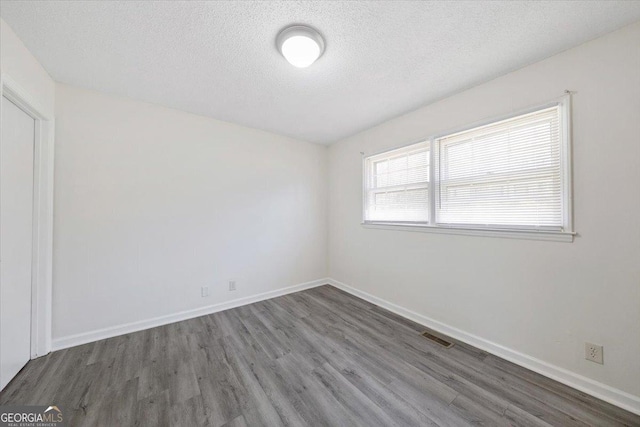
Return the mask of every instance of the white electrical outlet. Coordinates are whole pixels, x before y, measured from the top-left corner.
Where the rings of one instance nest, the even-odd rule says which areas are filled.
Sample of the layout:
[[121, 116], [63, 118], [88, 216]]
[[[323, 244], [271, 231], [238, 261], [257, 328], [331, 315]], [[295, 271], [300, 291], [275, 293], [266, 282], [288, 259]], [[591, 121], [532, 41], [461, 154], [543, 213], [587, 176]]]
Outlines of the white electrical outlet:
[[206, 297], [209, 296], [209, 290], [208, 286], [202, 286], [201, 291], [201, 295], [202, 297]]
[[590, 343], [585, 343], [585, 359], [599, 364], [603, 364], [603, 346], [598, 345]]
[[229, 291], [235, 291], [236, 289], [236, 281], [234, 280], [230, 280], [229, 283]]

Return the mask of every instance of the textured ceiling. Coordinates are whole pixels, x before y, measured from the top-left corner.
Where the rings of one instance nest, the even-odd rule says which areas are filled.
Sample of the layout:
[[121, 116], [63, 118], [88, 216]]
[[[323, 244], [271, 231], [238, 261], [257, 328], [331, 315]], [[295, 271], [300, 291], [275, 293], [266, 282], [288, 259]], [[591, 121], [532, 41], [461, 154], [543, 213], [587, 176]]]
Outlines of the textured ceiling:
[[[539, 60], [640, 19], [640, 2], [606, 1], [437, 2], [423, 1], [228, 2], [74, 1], [1, 1], [0, 14], [56, 81], [120, 95], [320, 143], [330, 143], [448, 95]], [[275, 50], [275, 36], [281, 28], [294, 22], [314, 25], [326, 38], [326, 53], [313, 65], [305, 70], [292, 67]]]

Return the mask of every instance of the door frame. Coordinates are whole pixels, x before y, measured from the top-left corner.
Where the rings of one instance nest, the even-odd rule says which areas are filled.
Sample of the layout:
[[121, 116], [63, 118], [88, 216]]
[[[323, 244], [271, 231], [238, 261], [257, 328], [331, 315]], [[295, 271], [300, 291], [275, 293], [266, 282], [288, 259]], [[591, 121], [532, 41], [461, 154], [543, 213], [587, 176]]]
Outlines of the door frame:
[[54, 118], [48, 115], [45, 110], [31, 95], [6, 73], [1, 73], [0, 78], [0, 95], [5, 97], [34, 119], [34, 179], [33, 202], [32, 264], [31, 303], [31, 347], [30, 351], [31, 359], [48, 354], [51, 350], [52, 332], [52, 273], [53, 227], [54, 140], [55, 124]]

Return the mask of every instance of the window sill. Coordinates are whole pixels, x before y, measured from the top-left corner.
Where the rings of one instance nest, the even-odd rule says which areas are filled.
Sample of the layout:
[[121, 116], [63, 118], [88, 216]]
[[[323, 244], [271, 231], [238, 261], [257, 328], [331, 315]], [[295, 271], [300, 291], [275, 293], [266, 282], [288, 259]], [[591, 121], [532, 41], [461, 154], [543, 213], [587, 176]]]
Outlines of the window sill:
[[402, 231], [408, 231], [447, 234], [494, 237], [515, 239], [536, 240], [566, 242], [572, 243], [576, 232], [548, 231], [537, 231], [502, 229], [492, 229], [457, 227], [447, 227], [417, 224], [382, 223], [370, 222], [361, 222], [362, 228]]

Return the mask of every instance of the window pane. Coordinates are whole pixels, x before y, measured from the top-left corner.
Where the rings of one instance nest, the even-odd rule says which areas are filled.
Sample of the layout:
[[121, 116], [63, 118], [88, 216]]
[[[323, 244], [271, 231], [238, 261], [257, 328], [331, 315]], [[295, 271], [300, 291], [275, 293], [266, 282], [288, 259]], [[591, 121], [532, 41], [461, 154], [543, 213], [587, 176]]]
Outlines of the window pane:
[[370, 197], [371, 202], [369, 212], [369, 220], [378, 221], [407, 221], [416, 222], [428, 220], [428, 188], [420, 188], [421, 189], [391, 191], [379, 193], [372, 193]]
[[366, 160], [367, 178], [365, 213], [365, 220], [372, 221], [417, 222], [427, 222], [429, 215], [429, 197], [428, 193], [429, 179], [429, 158], [428, 143], [423, 142], [415, 145], [374, 156]]
[[436, 175], [438, 179], [437, 216], [438, 223], [447, 224], [518, 227], [544, 227], [561, 229], [563, 225], [560, 114], [559, 107], [553, 107], [438, 139], [436, 144], [439, 163]]

